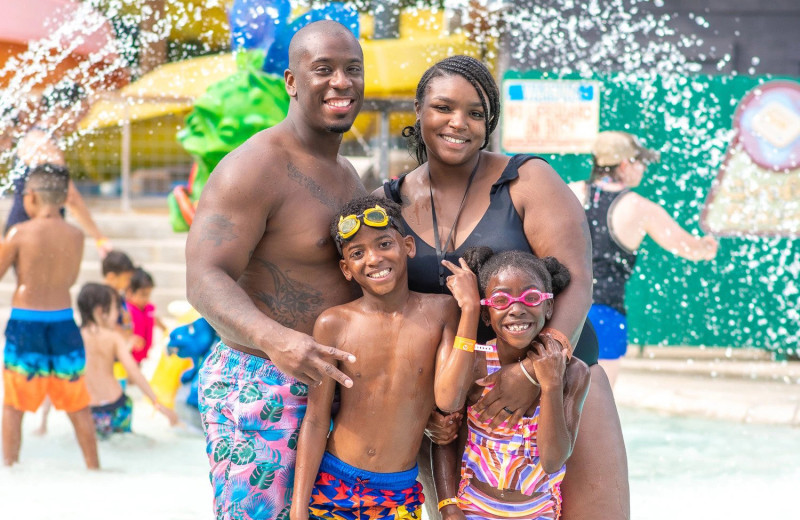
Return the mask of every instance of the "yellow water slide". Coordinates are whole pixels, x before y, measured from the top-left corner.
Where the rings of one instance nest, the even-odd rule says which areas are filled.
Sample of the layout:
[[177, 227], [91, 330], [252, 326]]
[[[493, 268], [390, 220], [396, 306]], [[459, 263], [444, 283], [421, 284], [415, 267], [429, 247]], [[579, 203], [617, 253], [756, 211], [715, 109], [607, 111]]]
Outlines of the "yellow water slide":
[[[98, 164], [96, 156], [119, 157], [124, 121], [129, 121], [131, 169], [147, 168], [162, 162], [158, 154], [179, 157], [184, 153], [174, 137], [192, 106], [192, 101], [204, 93], [208, 86], [236, 71], [236, 58], [232, 52], [165, 64], [118, 91], [111, 93], [94, 105], [81, 125], [88, 132], [73, 148], [67, 159], [94, 178], [114, 178], [118, 172]], [[459, 29], [449, 30], [445, 10], [414, 9], [401, 14], [399, 39], [372, 40], [373, 19], [368, 15], [360, 14], [361, 40], [365, 62], [365, 94], [366, 98], [413, 99], [418, 80], [427, 68], [440, 59], [455, 54], [481, 55], [481, 48]], [[172, 39], [205, 40], [217, 45], [220, 38], [229, 39], [225, 9], [221, 2], [205, 11], [200, 7], [194, 8], [190, 23], [172, 25], [181, 28], [173, 30]], [[378, 117], [376, 113], [362, 112], [347, 138], [369, 139], [378, 133]], [[403, 127], [414, 122], [413, 114], [397, 113], [390, 116], [390, 134], [398, 137]]]

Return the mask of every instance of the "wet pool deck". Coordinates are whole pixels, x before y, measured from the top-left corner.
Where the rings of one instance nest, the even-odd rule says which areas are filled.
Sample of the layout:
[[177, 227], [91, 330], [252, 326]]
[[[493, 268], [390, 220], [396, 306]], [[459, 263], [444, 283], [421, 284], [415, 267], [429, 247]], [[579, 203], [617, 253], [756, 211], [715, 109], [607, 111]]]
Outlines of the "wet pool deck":
[[702, 417], [748, 423], [779, 424], [800, 427], [800, 361], [773, 361], [767, 352], [754, 349], [699, 348], [677, 347], [645, 347], [640, 354], [639, 347], [632, 347], [623, 361], [615, 389], [615, 396], [619, 406], [644, 409], [684, 416]]

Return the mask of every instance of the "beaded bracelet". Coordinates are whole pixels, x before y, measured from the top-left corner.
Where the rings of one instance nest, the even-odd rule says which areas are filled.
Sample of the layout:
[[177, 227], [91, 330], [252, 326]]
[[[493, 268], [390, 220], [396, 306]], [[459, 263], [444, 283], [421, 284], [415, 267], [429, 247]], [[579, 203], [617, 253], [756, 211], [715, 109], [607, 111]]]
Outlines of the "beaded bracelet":
[[458, 336], [456, 336], [454, 341], [453, 348], [461, 350], [468, 352], [474, 352], [476, 341], [477, 340], [465, 338]]
[[567, 360], [569, 361], [572, 356], [573, 348], [568, 338], [561, 332], [553, 328], [549, 327], [542, 329], [539, 335], [544, 336], [550, 337], [558, 342], [567, 349]]
[[456, 498], [446, 498], [448, 499], [444, 499], [438, 503], [438, 510], [441, 511], [441, 509], [449, 505], [457, 505], [458, 503], [458, 499]]

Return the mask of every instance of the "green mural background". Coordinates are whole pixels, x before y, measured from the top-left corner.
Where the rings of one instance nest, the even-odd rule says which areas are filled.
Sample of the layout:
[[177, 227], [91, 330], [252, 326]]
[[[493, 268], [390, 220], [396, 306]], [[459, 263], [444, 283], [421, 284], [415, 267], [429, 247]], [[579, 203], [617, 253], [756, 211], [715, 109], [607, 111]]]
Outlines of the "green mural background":
[[[626, 288], [631, 343], [642, 345], [667, 345], [757, 347], [775, 351], [778, 356], [796, 356], [800, 337], [800, 290], [800, 240], [775, 237], [747, 237], [721, 238], [717, 258], [711, 262], [690, 262], [666, 252], [647, 237], [642, 245], [634, 273]], [[508, 71], [503, 79], [592, 79], [602, 82], [600, 130], [624, 130], [640, 136], [648, 146], [662, 151], [662, 162], [650, 166], [641, 185], [634, 191], [662, 204], [676, 221], [687, 230], [701, 234], [700, 216], [707, 195], [717, 174], [727, 146], [733, 135], [733, 116], [738, 103], [751, 89], [774, 77], [718, 76], [653, 76], [611, 75], [588, 78], [552, 75], [535, 71], [524, 72]], [[590, 155], [544, 155], [567, 182], [588, 178], [591, 167]]]

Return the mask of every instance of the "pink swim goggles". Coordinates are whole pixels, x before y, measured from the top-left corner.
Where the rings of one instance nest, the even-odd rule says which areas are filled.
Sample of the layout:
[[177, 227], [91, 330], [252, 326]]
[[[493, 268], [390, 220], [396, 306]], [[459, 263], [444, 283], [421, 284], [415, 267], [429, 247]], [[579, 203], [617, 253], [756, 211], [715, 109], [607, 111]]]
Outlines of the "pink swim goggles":
[[514, 297], [504, 292], [500, 291], [495, 293], [489, 298], [479, 300], [481, 305], [488, 306], [498, 310], [504, 310], [514, 303], [519, 302], [530, 307], [534, 307], [539, 305], [546, 300], [553, 298], [553, 294], [542, 292], [534, 288], [525, 291], [518, 297]]

